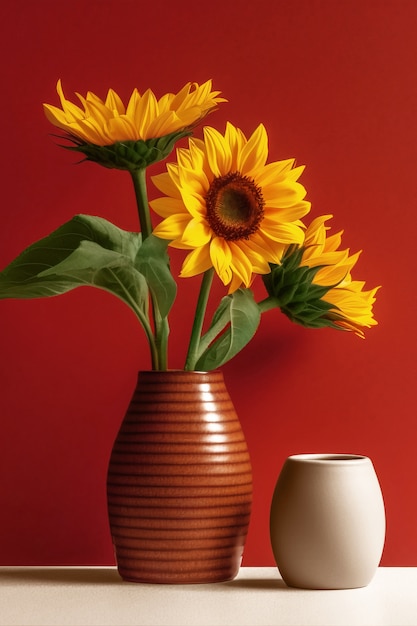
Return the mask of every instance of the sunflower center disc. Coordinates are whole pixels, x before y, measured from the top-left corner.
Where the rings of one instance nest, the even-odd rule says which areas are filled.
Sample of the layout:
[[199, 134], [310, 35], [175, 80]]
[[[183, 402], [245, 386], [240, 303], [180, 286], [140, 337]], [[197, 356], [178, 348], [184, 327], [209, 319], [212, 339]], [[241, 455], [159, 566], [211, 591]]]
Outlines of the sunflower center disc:
[[212, 230], [216, 235], [230, 241], [245, 239], [257, 231], [264, 215], [264, 201], [261, 190], [250, 177], [243, 176], [238, 172], [232, 172], [223, 176], [215, 178], [211, 184], [206, 198], [207, 214], [207, 219]]

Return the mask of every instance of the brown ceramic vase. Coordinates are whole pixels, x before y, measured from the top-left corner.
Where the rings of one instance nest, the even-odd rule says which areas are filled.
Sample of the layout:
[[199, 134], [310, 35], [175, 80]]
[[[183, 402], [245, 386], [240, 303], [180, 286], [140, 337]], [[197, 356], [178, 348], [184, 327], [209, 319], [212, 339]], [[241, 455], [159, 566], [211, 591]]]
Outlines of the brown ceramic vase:
[[114, 444], [108, 469], [107, 490], [109, 521], [119, 574], [124, 580], [151, 583], [205, 583], [231, 580], [238, 574], [249, 524], [252, 496], [252, 471], [245, 438], [221, 372], [143, 371], [139, 373], [135, 392]]

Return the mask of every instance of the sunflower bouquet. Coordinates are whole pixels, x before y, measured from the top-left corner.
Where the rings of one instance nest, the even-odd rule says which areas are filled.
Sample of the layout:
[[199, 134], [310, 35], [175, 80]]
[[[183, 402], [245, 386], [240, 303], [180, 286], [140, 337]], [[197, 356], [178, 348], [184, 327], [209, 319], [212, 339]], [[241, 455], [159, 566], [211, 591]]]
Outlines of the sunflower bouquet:
[[[61, 108], [44, 103], [45, 117], [71, 141], [66, 147], [103, 166], [128, 171], [133, 182], [140, 224], [139, 232], [129, 232], [98, 216], [77, 215], [49, 235], [28, 247], [0, 273], [0, 298], [36, 298], [58, 295], [80, 286], [93, 286], [110, 292], [128, 305], [140, 322], [148, 340], [153, 371], [168, 369], [169, 314], [176, 297], [177, 285], [170, 268], [169, 247], [184, 250], [184, 257], [180, 277], [202, 276], [184, 369], [206, 371], [218, 368], [235, 356], [254, 337], [263, 313], [277, 307], [293, 321], [310, 328], [329, 327], [353, 332], [363, 339], [365, 328], [376, 324], [372, 311], [377, 289], [364, 290], [364, 282], [351, 279], [351, 272], [359, 256], [340, 249], [341, 232], [327, 237], [329, 215], [317, 217], [307, 226], [302, 220], [310, 213], [311, 205], [305, 198], [306, 190], [299, 180], [304, 168], [291, 159], [268, 163], [268, 139], [265, 127], [261, 123], [249, 137], [228, 121], [224, 134], [209, 126], [203, 128], [201, 139], [192, 136], [195, 127], [224, 101], [210, 80], [201, 85], [188, 83], [177, 94], [167, 93], [158, 100], [150, 88], [141, 95], [135, 88], [126, 107], [117, 93], [110, 89], [104, 101], [90, 91], [85, 98], [77, 93], [81, 107], [65, 99], [60, 80], [57, 87]], [[165, 172], [152, 177], [152, 183], [162, 196], [148, 202], [147, 175], [149, 166], [168, 157], [177, 141], [188, 138], [188, 146], [176, 149], [176, 162], [167, 163]], [[205, 319], [212, 283], [216, 276], [225, 287], [225, 293], [208, 324]], [[251, 287], [257, 274], [262, 277], [266, 296], [257, 302]], [[162, 219], [153, 227], [150, 210]]]

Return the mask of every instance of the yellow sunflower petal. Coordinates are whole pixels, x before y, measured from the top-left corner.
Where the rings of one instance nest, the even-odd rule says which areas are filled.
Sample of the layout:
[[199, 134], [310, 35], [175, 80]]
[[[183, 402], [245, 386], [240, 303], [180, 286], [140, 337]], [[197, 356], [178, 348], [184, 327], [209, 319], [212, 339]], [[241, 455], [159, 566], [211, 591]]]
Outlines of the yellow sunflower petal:
[[196, 218], [205, 217], [205, 207], [203, 199], [198, 195], [187, 189], [182, 188], [181, 193], [183, 202], [186, 208], [189, 212], [192, 217]]
[[164, 114], [168, 112], [173, 112], [173, 108], [172, 108], [171, 104], [173, 101], [175, 96], [171, 93], [167, 93], [165, 94], [159, 98], [158, 103], [159, 110], [161, 114]]
[[132, 121], [125, 116], [120, 116], [109, 120], [108, 125], [108, 129], [110, 137], [112, 142], [130, 140], [137, 140], [137, 133]]
[[362, 292], [356, 293], [349, 290], [335, 288], [328, 291], [326, 296], [322, 299], [334, 305], [338, 308], [338, 313], [348, 322], [357, 325], [365, 326], [369, 327], [377, 324], [377, 321], [373, 318], [372, 311], [366, 292]]
[[194, 138], [190, 138], [188, 152], [191, 166], [195, 172], [200, 174], [204, 166], [204, 144], [199, 140]]
[[288, 244], [296, 244], [301, 245], [304, 240], [304, 234], [301, 228], [290, 223], [278, 223], [265, 217], [260, 228], [260, 232], [265, 236], [275, 241]]
[[168, 217], [155, 227], [153, 231], [153, 234], [163, 239], [170, 240], [176, 240], [181, 238], [184, 230], [188, 224], [190, 220], [190, 216], [187, 214], [175, 214]]
[[251, 281], [252, 273], [252, 267], [253, 267], [248, 258], [244, 253], [241, 248], [232, 242], [230, 242], [229, 246], [231, 250], [232, 258], [230, 266], [234, 274], [238, 276], [241, 283], [248, 287]]
[[181, 195], [178, 186], [174, 182], [172, 174], [175, 170], [171, 170], [170, 174], [165, 172], [151, 177], [152, 182], [158, 190], [168, 196], [175, 198], [181, 199]]
[[339, 231], [339, 232], [332, 235], [326, 238], [325, 245], [325, 250], [330, 252], [335, 251], [340, 247], [343, 233], [343, 231]]
[[278, 222], [292, 222], [296, 221], [300, 219], [309, 213], [311, 206], [310, 202], [302, 201], [286, 208], [276, 208], [276, 206], [271, 207], [267, 202], [265, 208], [265, 217], [269, 217], [268, 218]]
[[208, 181], [203, 172], [199, 172], [192, 168], [184, 167], [179, 168], [179, 184], [182, 189], [188, 189], [191, 194], [205, 197], [206, 194], [209, 187]]
[[231, 294], [238, 289], [242, 287], [242, 281], [237, 273], [232, 273], [232, 277], [230, 283], [229, 282], [228, 294]]
[[102, 119], [107, 120], [112, 116], [111, 110], [106, 107], [105, 103], [98, 97], [94, 93], [88, 92], [85, 99], [81, 94], [76, 94], [80, 101], [84, 107], [84, 112], [83, 117], [91, 115], [98, 120]]
[[135, 125], [138, 129], [138, 137], [145, 140], [150, 138], [149, 130], [149, 126], [154, 122], [157, 117], [159, 112], [157, 100], [151, 89], [147, 89], [138, 102], [136, 107], [133, 120]]
[[162, 197], [148, 202], [153, 210], [158, 215], [165, 218], [178, 214], [180, 215], [182, 214], [187, 215], [189, 221], [191, 216], [189, 215], [180, 199], [168, 197]]
[[329, 227], [324, 226], [325, 222], [333, 217], [332, 215], [324, 215], [313, 219], [307, 229], [305, 239], [305, 245], [307, 246], [320, 244], [324, 246], [326, 239], [326, 231]]
[[245, 146], [242, 149], [239, 160], [239, 169], [243, 175], [252, 176], [256, 176], [258, 172], [265, 164], [268, 154], [268, 139], [265, 127], [261, 123], [249, 139]]
[[[265, 261], [269, 263], [280, 264], [282, 260], [282, 257], [287, 247], [286, 244], [275, 241], [264, 235], [259, 231], [250, 237], [250, 245], [253, 251], [254, 252], [264, 257]], [[241, 242], [241, 244], [245, 242]]]
[[114, 113], [121, 115], [125, 114], [125, 107], [121, 99], [117, 93], [113, 89], [109, 89], [106, 99], [105, 104], [108, 109]]
[[65, 114], [68, 123], [75, 122], [84, 118], [84, 112], [76, 105], [72, 103], [65, 98], [62, 86], [60, 79], [57, 84], [57, 92], [60, 99], [62, 109]]
[[185, 109], [194, 107], [198, 108], [201, 112], [203, 114], [217, 105], [218, 102], [225, 102], [225, 98], [219, 98], [220, 91], [212, 91], [212, 81], [209, 80], [201, 85], [197, 83], [189, 83], [182, 88], [174, 97], [171, 103], [171, 108], [176, 108], [181, 115]]
[[211, 232], [208, 226], [205, 221], [191, 219], [185, 228], [181, 236], [181, 240], [184, 245], [188, 247], [194, 248], [198, 248], [205, 245], [210, 241], [211, 237]]
[[204, 127], [204, 137], [208, 161], [212, 174], [217, 177], [221, 176], [230, 170], [232, 161], [231, 156], [230, 146], [225, 142], [223, 137], [216, 129], [208, 127]]
[[178, 128], [178, 118], [175, 112], [171, 111], [167, 111], [159, 114], [156, 118], [149, 122], [149, 125], [147, 129], [147, 133], [148, 137], [158, 137], [170, 134], [173, 130]]
[[310, 267], [315, 267], [325, 265], [332, 265], [341, 264], [345, 265], [348, 258], [348, 250], [342, 251], [338, 250], [333, 252], [324, 252], [320, 254], [317, 246], [310, 246], [304, 250], [303, 256], [302, 263]]
[[249, 261], [252, 267], [251, 272], [254, 272], [258, 274], [264, 274], [269, 273], [270, 269], [269, 263], [275, 263], [280, 261], [276, 256], [271, 253], [269, 255], [266, 251], [266, 246], [261, 247], [250, 239], [247, 241], [240, 241], [237, 245]]
[[246, 254], [244, 252], [241, 246], [238, 245], [233, 242], [230, 242], [229, 245], [232, 254], [231, 267], [233, 273], [237, 275], [242, 283], [247, 287], [251, 284], [252, 276], [253, 266]]
[[202, 246], [201, 248], [197, 248], [188, 254], [184, 261], [180, 274], [181, 277], [192, 277], [203, 273], [212, 267], [212, 264], [209, 250], [209, 246]]
[[[109, 88], [105, 101], [90, 91], [85, 98], [81, 94], [76, 94], [85, 110], [65, 98], [61, 82], [59, 79], [56, 87], [62, 109], [44, 103], [45, 115], [50, 122], [82, 140], [89, 142], [94, 136], [94, 141], [100, 141], [97, 145], [111, 145], [117, 141], [132, 140], [132, 128], [134, 129], [133, 140], [144, 140], [166, 136], [176, 131], [193, 127], [225, 100], [219, 96], [220, 91], [212, 91], [212, 83], [208, 81], [202, 85], [188, 83], [176, 94], [167, 94], [158, 100], [151, 89], [146, 90], [142, 96], [137, 89], [133, 90], [126, 107], [116, 92]], [[96, 132], [86, 136], [86, 125], [88, 121]], [[114, 120], [123, 116], [127, 121], [124, 125]], [[128, 132], [125, 136], [118, 134], [124, 129]], [[102, 128], [97, 133], [97, 126]], [[109, 129], [114, 130], [115, 136]]]
[[178, 189], [179, 192], [180, 183], [179, 176], [179, 170], [178, 166], [174, 163], [168, 163], [167, 166], [167, 171], [173, 183]]
[[207, 181], [212, 181], [214, 177], [209, 165], [206, 148], [203, 141], [195, 137], [189, 139], [189, 149], [188, 149], [191, 167], [197, 172], [201, 173]]
[[[77, 124], [75, 133], [81, 138], [85, 138], [85, 141], [96, 144], [98, 145], [107, 141], [107, 135], [105, 131], [93, 118], [88, 118], [90, 119], [82, 120]], [[72, 124], [71, 128], [75, 128]]]
[[315, 284], [323, 286], [328, 286], [337, 285], [343, 281], [348, 273], [348, 268], [344, 265], [332, 265], [319, 269], [312, 282]]
[[239, 155], [246, 140], [242, 132], [231, 124], [229, 121], [226, 125], [225, 135], [225, 139], [230, 148], [231, 157], [231, 161], [230, 170], [233, 171], [237, 170], [238, 168]]
[[303, 200], [306, 194], [306, 190], [300, 183], [294, 182], [288, 182], [286, 179], [285, 181], [278, 183], [265, 186], [263, 193], [266, 205], [272, 207], [288, 208], [298, 203]]
[[43, 107], [45, 115], [48, 121], [57, 127], [67, 131], [69, 130], [69, 125], [67, 121], [65, 113], [60, 109], [52, 105], [44, 104]]
[[[85, 101], [89, 102], [93, 102], [100, 105], [105, 105], [105, 102], [98, 96], [92, 92], [88, 90]], [[84, 100], [81, 95], [77, 92], [76, 94], [78, 98], [82, 99], [82, 100], [84, 104]]]
[[210, 255], [213, 267], [221, 280], [226, 285], [231, 282], [232, 274], [230, 266], [232, 256], [230, 248], [227, 242], [223, 238], [215, 237], [210, 243]]
[[291, 182], [296, 182], [300, 176], [301, 176], [305, 169], [305, 166], [299, 166], [293, 168], [286, 173], [286, 179]]
[[270, 163], [264, 166], [260, 172], [258, 172], [257, 177], [258, 184], [262, 186], [262, 187], [279, 182], [284, 179], [288, 171], [290, 171], [294, 164], [295, 160], [293, 159], [287, 159], [289, 160], [284, 160]]

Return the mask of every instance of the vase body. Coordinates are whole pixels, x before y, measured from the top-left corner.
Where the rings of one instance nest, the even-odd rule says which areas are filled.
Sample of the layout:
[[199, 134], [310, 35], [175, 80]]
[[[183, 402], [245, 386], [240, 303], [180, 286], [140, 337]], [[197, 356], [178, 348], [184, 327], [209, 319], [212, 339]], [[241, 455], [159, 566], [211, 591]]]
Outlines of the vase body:
[[270, 517], [270, 537], [275, 560], [282, 577], [288, 586], [311, 589], [346, 589], [366, 586], [374, 575], [381, 559], [385, 537], [385, 510], [380, 486], [371, 460], [363, 455], [306, 454], [290, 456], [285, 462], [278, 479], [272, 499]]
[[109, 521], [119, 574], [124, 580], [153, 583], [197, 583], [218, 582], [233, 579], [239, 571], [250, 518], [252, 495], [252, 473], [249, 455], [244, 435], [221, 372], [139, 371], [136, 389], [112, 449], [107, 478], [107, 492]]

